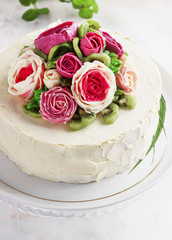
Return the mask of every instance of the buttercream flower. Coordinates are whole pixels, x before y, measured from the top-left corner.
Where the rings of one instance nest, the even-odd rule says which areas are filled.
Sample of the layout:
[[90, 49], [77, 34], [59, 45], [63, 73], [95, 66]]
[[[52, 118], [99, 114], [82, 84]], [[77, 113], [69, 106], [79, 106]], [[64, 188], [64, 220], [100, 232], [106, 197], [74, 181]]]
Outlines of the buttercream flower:
[[59, 85], [60, 83], [60, 79], [61, 77], [57, 70], [53, 69], [48, 69], [50, 70], [46, 70], [44, 74], [44, 78], [43, 81], [45, 86], [49, 89], [53, 88], [54, 87]]
[[114, 94], [116, 90], [116, 85], [115, 76], [111, 70], [102, 63], [98, 61], [95, 61], [91, 63], [87, 62], [77, 71], [72, 80], [72, 87], [71, 87], [73, 95], [78, 105], [86, 111], [90, 113], [90, 112], [97, 113], [101, 111], [109, 105], [112, 101], [114, 97]]
[[84, 37], [80, 40], [80, 48], [82, 52], [85, 56], [87, 56], [93, 53], [102, 53], [103, 51], [104, 46], [105, 48], [105, 42], [103, 36], [95, 32], [89, 32], [87, 33], [86, 33]]
[[122, 68], [121, 66], [120, 73], [119, 71], [116, 75], [116, 80], [117, 84], [119, 87], [119, 88], [123, 90], [127, 93], [129, 93], [134, 90], [136, 84], [137, 78], [136, 73], [128, 68], [129, 67], [124, 66]]
[[123, 49], [120, 43], [119, 43], [108, 33], [103, 31], [101, 32], [105, 38], [106, 42], [106, 48], [108, 51], [116, 53], [118, 56], [119, 57], [121, 57], [122, 56], [124, 52], [123, 53]]
[[56, 64], [56, 68], [59, 73], [64, 77], [68, 78], [72, 78], [73, 76], [78, 70], [82, 65], [82, 62], [74, 53], [70, 52], [65, 54], [59, 59], [58, 60]]
[[33, 95], [34, 90], [39, 88], [42, 89], [44, 84], [43, 85], [43, 80], [45, 69], [45, 64], [42, 58], [41, 58], [32, 51], [33, 50], [29, 50], [25, 52], [18, 58], [16, 60], [11, 67], [10, 71], [9, 72], [8, 81], [9, 85], [8, 92], [13, 95], [17, 95], [27, 99], [30, 99]]
[[65, 123], [71, 119], [75, 112], [77, 108], [77, 105], [69, 89], [58, 86], [59, 87], [55, 87], [46, 92], [42, 93], [40, 103], [40, 112], [42, 115], [43, 119], [47, 120], [54, 123]]
[[36, 47], [48, 55], [52, 47], [61, 43], [63, 43], [67, 41], [72, 41], [75, 36], [76, 38], [78, 29], [78, 25], [76, 22], [72, 21], [67, 21], [69, 22], [65, 22], [53, 28], [47, 30], [40, 34], [37, 39], [35, 39], [34, 43]]

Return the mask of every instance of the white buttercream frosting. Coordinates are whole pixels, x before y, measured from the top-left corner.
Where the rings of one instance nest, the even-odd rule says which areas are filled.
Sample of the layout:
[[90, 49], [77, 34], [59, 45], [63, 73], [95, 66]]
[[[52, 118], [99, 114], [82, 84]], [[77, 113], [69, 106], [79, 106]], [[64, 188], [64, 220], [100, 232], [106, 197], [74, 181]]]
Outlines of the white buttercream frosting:
[[30, 34], [15, 43], [0, 55], [0, 63], [1, 67], [0, 78], [0, 93], [0, 147], [8, 157], [20, 167], [24, 171], [29, 174], [54, 181], [60, 181], [78, 183], [80, 182], [85, 183], [100, 180], [105, 177], [110, 177], [125, 170], [135, 162], [144, 156], [150, 144], [157, 125], [158, 115], [159, 101], [161, 93], [161, 80], [159, 72], [155, 64], [150, 58], [137, 44], [122, 36], [111, 31], [108, 31], [115, 39], [121, 43], [124, 49], [129, 55], [128, 61], [138, 76], [137, 87], [133, 93], [137, 99], [136, 109], [130, 110], [120, 108], [120, 115], [116, 122], [112, 125], [104, 125], [101, 116], [97, 115], [96, 121], [91, 125], [86, 128], [76, 132], [70, 132], [67, 124], [65, 125], [61, 124], [55, 125], [41, 119], [35, 119], [30, 117], [22, 112], [21, 106], [25, 101], [20, 97], [8, 95], [8, 86], [7, 75], [12, 61], [14, 61], [24, 45], [31, 45], [36, 37], [40, 34], [42, 30]]

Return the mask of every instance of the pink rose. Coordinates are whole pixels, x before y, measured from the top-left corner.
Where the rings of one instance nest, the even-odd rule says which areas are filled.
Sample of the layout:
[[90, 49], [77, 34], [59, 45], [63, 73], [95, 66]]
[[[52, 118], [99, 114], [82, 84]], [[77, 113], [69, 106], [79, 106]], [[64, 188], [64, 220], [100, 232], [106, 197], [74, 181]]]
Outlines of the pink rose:
[[43, 119], [47, 120], [54, 123], [65, 123], [71, 119], [77, 108], [77, 105], [69, 89], [58, 86], [59, 87], [55, 87], [46, 92], [42, 93], [41, 97], [40, 106], [40, 112], [42, 115]]
[[62, 76], [68, 78], [72, 78], [73, 76], [78, 70], [82, 65], [82, 62], [74, 53], [70, 52], [65, 54], [59, 59], [58, 60], [56, 64], [56, 68], [57, 70], [61, 75]]
[[71, 89], [74, 97], [78, 105], [86, 111], [88, 112], [92, 112], [97, 113], [101, 111], [105, 108], [112, 102], [116, 88], [116, 85], [115, 76], [111, 70], [102, 63], [98, 61], [95, 61], [91, 63], [87, 62], [77, 71], [72, 80], [72, 85]]
[[124, 66], [122, 68], [121, 66], [120, 73], [119, 71], [116, 75], [116, 80], [117, 84], [119, 87], [119, 88], [123, 90], [127, 93], [129, 93], [134, 90], [136, 84], [137, 78], [136, 73], [133, 71]]
[[87, 33], [86, 33], [84, 37], [80, 40], [80, 48], [82, 52], [85, 56], [87, 56], [93, 53], [102, 53], [103, 51], [104, 46], [105, 48], [105, 43], [104, 39], [100, 34], [93, 32], [89, 32]]
[[37, 39], [35, 39], [34, 43], [36, 47], [48, 55], [52, 47], [61, 43], [63, 43], [67, 41], [72, 41], [75, 36], [76, 38], [78, 29], [78, 25], [77, 23], [72, 21], [68, 21], [63, 23], [40, 34]]
[[33, 95], [34, 90], [39, 88], [42, 89], [44, 85], [43, 82], [44, 75], [45, 69], [45, 65], [43, 59], [36, 55], [32, 50], [28, 50], [25, 52], [18, 58], [16, 60], [11, 67], [10, 71], [9, 72], [8, 81], [9, 85], [8, 92], [13, 95], [17, 95], [27, 99], [30, 99]]
[[104, 32], [101, 32], [105, 38], [106, 40], [106, 48], [108, 51], [116, 53], [118, 56], [119, 57], [121, 57], [122, 56], [124, 52], [123, 53], [123, 49], [120, 43], [118, 43], [109, 33], [102, 31]]

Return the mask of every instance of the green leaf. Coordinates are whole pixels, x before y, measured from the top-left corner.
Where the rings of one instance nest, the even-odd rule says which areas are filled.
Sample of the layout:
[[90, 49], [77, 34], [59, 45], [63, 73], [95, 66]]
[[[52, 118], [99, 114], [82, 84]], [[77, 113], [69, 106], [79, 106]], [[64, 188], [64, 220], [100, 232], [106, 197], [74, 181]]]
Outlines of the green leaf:
[[143, 159], [140, 159], [130, 171], [129, 174], [143, 161]]
[[93, 11], [91, 9], [87, 8], [83, 8], [79, 10], [79, 16], [82, 18], [87, 19], [92, 18], [93, 14]]
[[35, 4], [37, 0], [30, 0], [31, 4]]
[[49, 14], [49, 9], [47, 8], [40, 8], [42, 9], [38, 9], [38, 13], [41, 14]]
[[48, 57], [45, 53], [40, 50], [36, 48], [34, 49], [34, 53], [44, 59], [45, 63], [46, 62], [48, 61]]
[[[166, 136], [165, 127], [164, 129], [164, 124], [166, 112], [166, 102], [163, 96], [164, 95], [161, 95], [160, 104], [160, 108], [158, 113], [159, 115], [159, 120], [157, 128], [154, 136], [153, 137], [152, 142], [147, 152], [146, 153], [146, 157], [152, 149], [155, 149], [155, 145], [159, 137], [162, 130], [163, 128], [164, 130], [164, 132]], [[131, 170], [129, 173], [130, 173], [144, 160], [142, 159], [140, 160], [136, 163], [136, 164]], [[153, 154], [153, 159], [154, 157], [154, 152]]]
[[24, 6], [30, 6], [31, 2], [30, 0], [19, 0], [20, 3]]
[[93, 12], [97, 14], [99, 10], [98, 5], [95, 0], [94, 0], [92, 4], [93, 9], [92, 7]]
[[146, 154], [146, 157], [155, 145], [159, 137], [162, 130], [163, 128], [165, 133], [164, 125], [166, 110], [166, 102], [163, 96], [164, 95], [161, 95], [160, 104], [160, 108], [158, 113], [159, 115], [159, 121], [157, 129], [153, 138], [152, 141], [151, 145], [148, 150]]
[[128, 53], [124, 51], [124, 55], [127, 56], [128, 56]]
[[39, 112], [40, 107], [41, 93], [46, 92], [48, 90], [47, 87], [42, 88], [44, 89], [38, 89], [34, 91], [34, 96], [32, 97], [30, 102], [27, 106], [27, 110], [32, 110], [36, 111], [37, 109]]
[[88, 8], [90, 8], [92, 5], [92, 0], [73, 0], [72, 3], [73, 3], [73, 7], [77, 9]]
[[38, 9], [31, 9], [27, 10], [22, 16], [22, 20], [23, 19], [27, 21], [30, 21], [35, 20], [38, 16], [39, 14]]
[[47, 65], [47, 69], [56, 69], [56, 63], [52, 62], [49, 62], [48, 60]]
[[65, 2], [68, 3], [73, 1], [71, 0], [58, 0], [61, 2]]

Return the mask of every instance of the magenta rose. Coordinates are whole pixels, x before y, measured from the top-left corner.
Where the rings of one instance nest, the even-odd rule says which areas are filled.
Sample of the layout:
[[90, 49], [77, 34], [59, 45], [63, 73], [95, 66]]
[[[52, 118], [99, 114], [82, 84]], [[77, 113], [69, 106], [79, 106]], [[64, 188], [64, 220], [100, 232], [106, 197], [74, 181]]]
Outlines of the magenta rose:
[[67, 41], [72, 41], [75, 36], [76, 38], [78, 29], [78, 25], [77, 23], [72, 21], [68, 21], [63, 23], [40, 34], [37, 39], [35, 39], [34, 43], [36, 47], [48, 55], [52, 47], [61, 43], [63, 43]]
[[103, 51], [104, 46], [105, 48], [105, 43], [104, 39], [100, 34], [93, 32], [89, 32], [87, 33], [86, 33], [84, 37], [80, 40], [80, 48], [82, 52], [85, 56], [87, 56], [93, 53], [102, 53]]
[[70, 52], [65, 54], [59, 59], [58, 60], [56, 64], [56, 68], [57, 70], [61, 75], [62, 76], [68, 78], [72, 78], [74, 74], [79, 70], [82, 65], [82, 62], [74, 53]]
[[77, 108], [77, 105], [72, 94], [69, 89], [58, 86], [59, 87], [55, 87], [46, 92], [42, 93], [41, 97], [40, 106], [40, 112], [42, 115], [43, 119], [47, 120], [54, 123], [65, 123], [71, 119], [75, 112]]
[[106, 48], [108, 51], [116, 53], [118, 56], [119, 57], [121, 57], [122, 56], [124, 52], [123, 53], [123, 49], [120, 43], [117, 42], [109, 33], [105, 32], [101, 32], [105, 38], [106, 40]]

